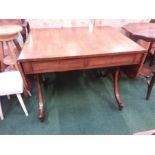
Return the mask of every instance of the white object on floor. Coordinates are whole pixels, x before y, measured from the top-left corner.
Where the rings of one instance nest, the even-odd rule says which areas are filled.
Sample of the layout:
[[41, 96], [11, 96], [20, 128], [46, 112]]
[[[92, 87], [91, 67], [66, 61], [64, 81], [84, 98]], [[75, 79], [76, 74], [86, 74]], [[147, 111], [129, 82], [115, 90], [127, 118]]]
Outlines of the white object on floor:
[[155, 130], [147, 130], [149, 131], [145, 131], [134, 133], [134, 135], [155, 135]]
[[[26, 116], [28, 116], [28, 113], [22, 98], [21, 96], [21, 92], [22, 94], [24, 89], [23, 80], [19, 71], [10, 71], [8, 72], [4, 72], [0, 73], [0, 96], [4, 96], [7, 95], [5, 96], [16, 94], [17, 97]], [[2, 109], [0, 106], [0, 110], [1, 114], [0, 112], [1, 119], [5, 118], [3, 116]]]
[[24, 112], [27, 117], [28, 115], [28, 113], [22, 98], [21, 95], [22, 94], [16, 94], [17, 97], [19, 101]]

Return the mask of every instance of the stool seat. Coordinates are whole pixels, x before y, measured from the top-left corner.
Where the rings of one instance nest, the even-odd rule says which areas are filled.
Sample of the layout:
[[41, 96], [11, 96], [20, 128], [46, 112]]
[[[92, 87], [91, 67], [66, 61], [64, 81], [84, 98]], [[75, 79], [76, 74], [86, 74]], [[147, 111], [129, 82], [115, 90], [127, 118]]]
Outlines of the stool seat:
[[10, 35], [17, 34], [17, 33], [22, 31], [22, 27], [19, 25], [4, 25], [6, 26], [2, 25], [4, 26], [0, 26], [0, 36], [3, 35], [3, 36], [6, 35]]
[[15, 39], [18, 37], [18, 33], [22, 31], [22, 27], [19, 25], [4, 25], [6, 26], [3, 25], [1, 26], [0, 27], [0, 41], [7, 41]]

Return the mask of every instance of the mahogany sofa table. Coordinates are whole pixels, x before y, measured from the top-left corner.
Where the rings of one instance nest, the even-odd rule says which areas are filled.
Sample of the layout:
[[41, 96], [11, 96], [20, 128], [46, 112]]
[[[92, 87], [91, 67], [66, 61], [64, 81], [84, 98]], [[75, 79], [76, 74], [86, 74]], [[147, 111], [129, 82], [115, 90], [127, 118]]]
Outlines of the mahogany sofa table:
[[39, 77], [39, 73], [54, 72], [60, 72], [74, 70], [114, 67], [113, 75], [114, 79], [114, 93], [120, 110], [125, 106], [119, 95], [119, 86], [118, 86], [120, 71], [120, 67], [127, 66], [126, 72], [128, 76], [133, 75], [130, 77], [136, 77], [140, 70], [147, 54], [147, 51], [139, 45], [128, 38], [112, 27], [106, 26], [104, 27], [97, 27], [90, 31], [88, 28], [59, 28], [37, 29], [32, 29], [27, 40], [19, 57], [18, 62], [26, 76], [33, 74], [37, 75], [37, 84], [39, 100], [39, 118], [42, 122], [44, 119], [44, 114], [43, 99], [41, 91], [41, 87]]

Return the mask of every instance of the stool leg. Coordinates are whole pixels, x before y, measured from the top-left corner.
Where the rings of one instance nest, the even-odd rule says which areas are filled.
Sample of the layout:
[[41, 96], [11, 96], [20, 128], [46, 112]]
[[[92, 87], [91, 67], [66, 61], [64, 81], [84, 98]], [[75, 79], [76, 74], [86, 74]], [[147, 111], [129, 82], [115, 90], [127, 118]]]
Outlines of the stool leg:
[[13, 41], [17, 49], [17, 54], [19, 55], [21, 51], [21, 47], [17, 39], [13, 40]]
[[11, 41], [6, 41], [6, 43], [9, 49], [9, 53], [11, 57], [16, 59], [17, 57], [17, 55], [15, 53], [14, 48]]
[[0, 119], [3, 120], [4, 118], [1, 105], [1, 100], [0, 102]]
[[151, 79], [150, 83], [148, 85], [148, 89], [146, 97], [146, 100], [148, 100], [150, 96], [151, 92], [152, 89], [155, 81], [155, 73], [153, 73], [153, 77]]
[[23, 29], [21, 32], [22, 37], [23, 39], [23, 43], [25, 43], [26, 39], [26, 28], [24, 26]]
[[4, 54], [3, 47], [3, 43], [4, 42], [0, 41], [0, 71], [4, 71], [5, 66], [4, 66], [3, 62]]
[[28, 115], [28, 113], [22, 98], [21, 95], [22, 94], [16, 94], [17, 97], [19, 101], [24, 112], [27, 117]]

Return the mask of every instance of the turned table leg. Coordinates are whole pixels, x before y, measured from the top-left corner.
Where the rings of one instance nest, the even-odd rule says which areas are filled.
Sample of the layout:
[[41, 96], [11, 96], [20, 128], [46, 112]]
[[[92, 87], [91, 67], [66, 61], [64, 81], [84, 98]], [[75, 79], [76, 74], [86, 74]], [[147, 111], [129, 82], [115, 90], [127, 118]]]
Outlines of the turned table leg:
[[39, 113], [38, 117], [41, 122], [43, 122], [45, 117], [44, 109], [43, 105], [44, 106], [43, 102], [43, 98], [41, 90], [40, 78], [38, 74], [37, 74], [36, 78], [37, 84], [38, 93], [39, 103]]
[[121, 100], [119, 92], [119, 85], [120, 73], [120, 69], [118, 68], [116, 68], [113, 74], [114, 82], [114, 94], [119, 107], [119, 111], [120, 109], [121, 111], [124, 106], [124, 102]]
[[148, 88], [146, 98], [146, 100], [148, 100], [150, 96], [152, 90], [155, 80], [155, 73], [153, 73], [153, 78], [152, 76], [150, 83], [149, 81]]

